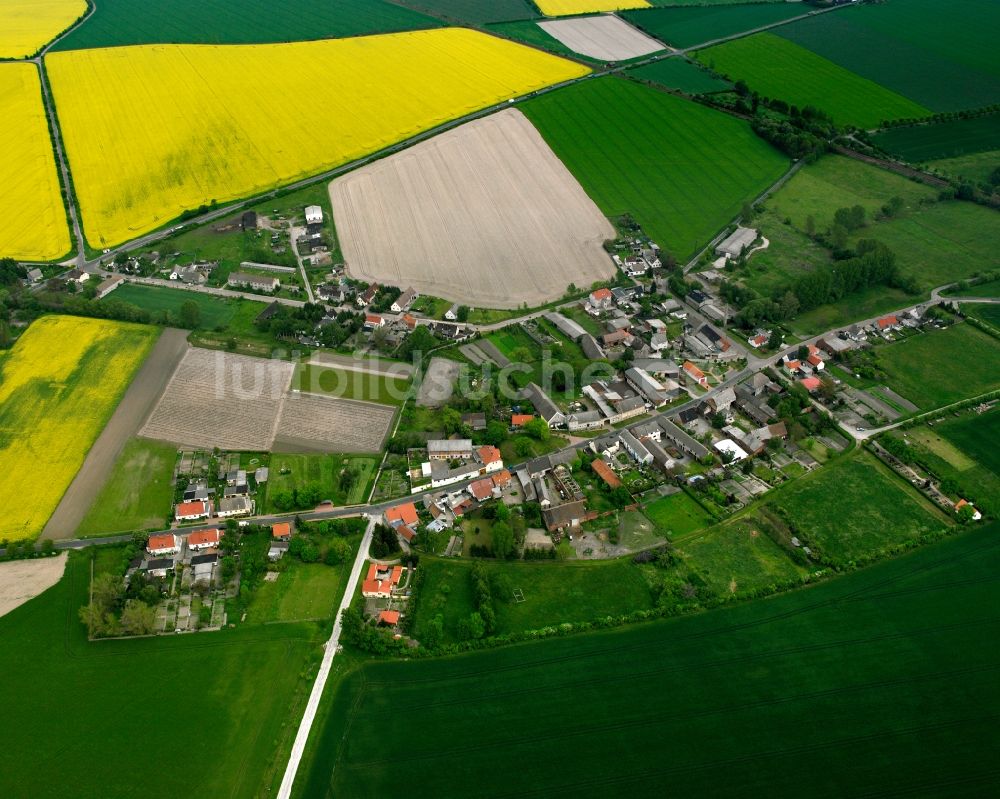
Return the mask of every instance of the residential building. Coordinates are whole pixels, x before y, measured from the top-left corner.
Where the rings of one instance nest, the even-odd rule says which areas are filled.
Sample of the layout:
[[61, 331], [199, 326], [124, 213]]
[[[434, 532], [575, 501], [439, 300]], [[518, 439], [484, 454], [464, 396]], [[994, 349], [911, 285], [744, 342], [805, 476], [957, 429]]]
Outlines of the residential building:
[[709, 454], [709, 450], [703, 445], [670, 420], [661, 418], [658, 422], [663, 431], [663, 437], [679, 450], [699, 461]]
[[381, 315], [369, 313], [365, 317], [364, 328], [370, 330], [380, 329], [386, 325], [386, 321]]
[[292, 533], [291, 524], [287, 522], [274, 523], [271, 528], [273, 541], [288, 541], [291, 537]]
[[192, 557], [190, 563], [192, 571], [192, 577], [194, 581], [204, 580], [211, 581], [213, 577], [219, 561], [219, 555], [216, 553], [204, 553]]
[[667, 398], [662, 385], [643, 369], [631, 367], [625, 371], [625, 377], [628, 384], [649, 401], [655, 408], [667, 402]]
[[90, 276], [87, 272], [77, 269], [73, 269], [66, 274], [66, 280], [70, 282], [81, 284], [89, 280]]
[[428, 459], [432, 461], [439, 460], [470, 460], [473, 456], [473, 447], [471, 439], [435, 439], [427, 442]]
[[621, 486], [622, 482], [607, 463], [602, 458], [598, 458], [591, 462], [591, 468], [595, 474], [603, 480], [608, 487], [613, 489]]
[[238, 288], [247, 288], [260, 291], [269, 292], [277, 291], [281, 285], [280, 281], [277, 277], [258, 275], [240, 272], [232, 272], [227, 279], [227, 286]]
[[591, 310], [598, 312], [605, 311], [611, 308], [613, 304], [613, 295], [610, 289], [606, 288], [599, 288], [591, 293], [588, 299], [588, 305]]
[[543, 508], [542, 514], [547, 530], [551, 532], [578, 528], [586, 518], [586, 508], [584, 499], [552, 507]]
[[391, 598], [392, 590], [397, 587], [401, 579], [403, 570], [403, 566], [383, 566], [373, 563], [369, 567], [367, 574], [362, 586], [362, 595], [366, 598]]
[[476, 453], [479, 462], [483, 467], [485, 473], [489, 474], [503, 469], [503, 460], [499, 449], [490, 445], [479, 447]]
[[321, 207], [317, 205], [310, 205], [305, 208], [305, 220], [307, 225], [322, 224], [323, 220], [323, 212]]
[[192, 550], [198, 551], [218, 546], [221, 539], [221, 530], [217, 528], [200, 530], [195, 531], [189, 534], [187, 542], [188, 548]]
[[458, 320], [459, 303], [455, 303], [445, 312], [444, 317], [445, 320], [454, 322]]
[[410, 286], [394, 301], [391, 307], [392, 312], [396, 313], [400, 313], [408, 310], [418, 295], [416, 291]]
[[603, 427], [605, 423], [605, 419], [602, 413], [597, 410], [570, 414], [566, 419], [566, 426], [569, 431], [589, 430]]
[[188, 502], [183, 502], [177, 505], [175, 509], [175, 519], [178, 521], [192, 521], [204, 518], [208, 518], [211, 514], [211, 507], [210, 502], [203, 500]]
[[471, 413], [462, 414], [462, 423], [474, 431], [481, 431], [486, 429], [487, 423], [485, 413], [481, 412], [475, 412]]
[[250, 515], [253, 511], [253, 502], [248, 496], [235, 496], [233, 497], [224, 498], [218, 502], [217, 515], [221, 518], [228, 518], [245, 515]]
[[150, 559], [146, 564], [143, 570], [151, 576], [161, 578], [166, 577], [167, 573], [174, 568], [175, 564], [173, 558], [158, 558], [156, 559]]
[[511, 421], [511, 426], [515, 428], [523, 427], [526, 423], [531, 421], [537, 417], [531, 414], [512, 414]]
[[356, 297], [356, 302], [358, 306], [363, 308], [369, 306], [379, 292], [379, 286], [377, 283], [373, 283], [363, 292]]
[[107, 296], [118, 287], [125, 282], [125, 277], [121, 275], [113, 275], [99, 284], [94, 295], [96, 299], [101, 299]]
[[704, 388], [708, 388], [708, 380], [705, 374], [696, 366], [690, 361], [685, 361], [683, 368], [684, 374], [692, 381]]
[[173, 534], [168, 533], [150, 536], [147, 543], [146, 550], [152, 557], [162, 557], [167, 555], [176, 554], [180, 549], [180, 538]]
[[620, 436], [621, 444], [632, 458], [641, 465], [645, 465], [653, 461], [652, 455], [643, 443], [636, 438], [629, 430], [623, 430]]
[[536, 383], [530, 383], [525, 389], [523, 394], [531, 403], [538, 414], [550, 428], [558, 426], [565, 422], [565, 415], [544, 391]]

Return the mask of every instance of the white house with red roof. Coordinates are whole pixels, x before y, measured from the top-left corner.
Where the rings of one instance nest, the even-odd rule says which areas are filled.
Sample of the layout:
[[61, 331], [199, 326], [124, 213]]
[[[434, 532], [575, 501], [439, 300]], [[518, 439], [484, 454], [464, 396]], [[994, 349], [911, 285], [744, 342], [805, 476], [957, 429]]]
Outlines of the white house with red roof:
[[813, 393], [819, 390], [822, 386], [822, 382], [819, 378], [810, 376], [799, 380], [799, 382], [809, 393]]
[[367, 313], [365, 317], [364, 327], [370, 330], [374, 330], [383, 327], [386, 323], [384, 317], [378, 314]]
[[503, 469], [503, 460], [499, 449], [490, 445], [479, 447], [477, 451], [478, 459], [485, 469], [485, 473], [489, 474]]
[[395, 528], [403, 525], [412, 527], [418, 525], [418, 512], [413, 502], [408, 502], [387, 509], [384, 513], [385, 525]]
[[221, 531], [217, 528], [212, 528], [195, 531], [189, 534], [187, 543], [189, 549], [197, 551], [218, 546], [221, 539]]
[[612, 307], [614, 299], [613, 294], [609, 288], [600, 288], [593, 291], [589, 296], [588, 301], [589, 309], [597, 312], [607, 310]]
[[690, 361], [686, 361], [683, 365], [683, 370], [686, 376], [703, 388], [708, 388], [708, 380], [703, 371]]
[[403, 570], [403, 566], [383, 566], [379, 564], [371, 563], [362, 587], [362, 595], [366, 598], [391, 598], [392, 590], [398, 586]]
[[890, 315], [880, 318], [876, 322], [876, 328], [881, 332], [886, 332], [892, 330], [898, 330], [901, 326], [897, 316], [895, 315]]
[[212, 508], [210, 501], [198, 500], [200, 501], [184, 502], [175, 506], [175, 517], [177, 521], [192, 521], [210, 517]]
[[176, 554], [180, 549], [180, 538], [174, 534], [166, 533], [167, 534], [152, 535], [148, 540], [146, 548], [148, 554], [154, 557], [162, 557], [168, 555]]

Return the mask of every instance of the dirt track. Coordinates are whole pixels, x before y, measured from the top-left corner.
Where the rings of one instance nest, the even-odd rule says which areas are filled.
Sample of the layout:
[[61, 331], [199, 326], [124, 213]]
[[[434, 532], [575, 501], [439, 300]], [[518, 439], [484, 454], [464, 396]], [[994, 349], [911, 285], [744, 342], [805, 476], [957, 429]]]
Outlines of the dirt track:
[[611, 225], [521, 112], [510, 109], [463, 126], [336, 180], [330, 186], [332, 206], [348, 270], [353, 278], [394, 284], [478, 307], [513, 308], [524, 302], [533, 307], [562, 296], [570, 282], [582, 287], [612, 275], [615, 268], [601, 245], [615, 234]]
[[82, 466], [43, 530], [39, 540], [71, 538], [113, 470], [115, 463], [127, 441], [136, 434], [161, 395], [167, 383], [188, 347], [186, 339], [187, 331], [167, 328], [161, 334], [142, 367], [133, 380], [108, 423], [91, 448]]
[[538, 25], [549, 34], [577, 53], [604, 61], [618, 61], [630, 59], [667, 49], [666, 46], [615, 16], [592, 16], [573, 19], [540, 21]]
[[57, 583], [63, 575], [68, 555], [64, 552], [57, 556], [38, 559], [16, 561], [0, 564], [0, 618]]

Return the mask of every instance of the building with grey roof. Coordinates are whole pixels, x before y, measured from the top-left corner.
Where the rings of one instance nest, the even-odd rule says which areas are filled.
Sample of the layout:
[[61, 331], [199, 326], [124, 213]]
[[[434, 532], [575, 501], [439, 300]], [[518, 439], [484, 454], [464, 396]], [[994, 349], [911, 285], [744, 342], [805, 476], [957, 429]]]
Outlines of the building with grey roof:
[[758, 234], [755, 229], [737, 226], [736, 230], [727, 237], [716, 247], [715, 251], [716, 255], [723, 256], [727, 258], [738, 258], [744, 251], [744, 249], [749, 248], [757, 238]]
[[668, 419], [660, 419], [659, 423], [663, 431], [664, 438], [679, 449], [693, 458], [700, 460], [709, 454], [709, 450], [703, 445]]
[[586, 330], [576, 322], [557, 312], [549, 312], [544, 315], [546, 319], [554, 325], [558, 330], [571, 339], [575, 341], [586, 335]]
[[524, 389], [523, 396], [530, 401], [536, 412], [551, 428], [564, 423], [565, 415], [545, 392], [536, 383], [531, 383]]

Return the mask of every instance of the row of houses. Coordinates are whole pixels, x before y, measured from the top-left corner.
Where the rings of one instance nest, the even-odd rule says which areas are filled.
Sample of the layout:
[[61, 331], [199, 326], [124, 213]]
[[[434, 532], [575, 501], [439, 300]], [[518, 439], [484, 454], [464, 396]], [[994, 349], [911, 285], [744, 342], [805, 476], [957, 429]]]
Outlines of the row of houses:
[[181, 522], [197, 521], [215, 516], [221, 519], [252, 515], [255, 504], [252, 498], [246, 494], [240, 494], [214, 499], [200, 499], [182, 502], [176, 505], [174, 515], [176, 521]]

